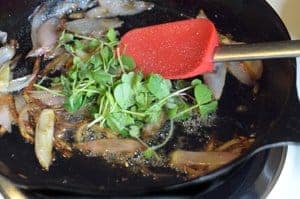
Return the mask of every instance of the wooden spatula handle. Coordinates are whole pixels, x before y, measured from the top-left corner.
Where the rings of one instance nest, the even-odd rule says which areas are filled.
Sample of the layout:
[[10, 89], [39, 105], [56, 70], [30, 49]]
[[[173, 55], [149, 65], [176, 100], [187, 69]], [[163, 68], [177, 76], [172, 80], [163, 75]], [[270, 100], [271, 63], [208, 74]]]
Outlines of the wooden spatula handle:
[[264, 43], [246, 44], [239, 44], [227, 45], [219, 46], [216, 50], [214, 57], [214, 62], [235, 61], [243, 61], [267, 59], [279, 58], [300, 57], [300, 40], [293, 40], [289, 41], [269, 42]]

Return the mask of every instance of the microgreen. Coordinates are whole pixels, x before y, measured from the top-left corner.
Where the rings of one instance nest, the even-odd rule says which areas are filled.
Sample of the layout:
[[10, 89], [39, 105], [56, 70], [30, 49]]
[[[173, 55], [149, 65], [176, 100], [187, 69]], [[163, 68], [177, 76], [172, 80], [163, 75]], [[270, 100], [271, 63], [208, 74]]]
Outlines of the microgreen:
[[211, 113], [215, 111], [217, 109], [217, 105], [218, 105], [217, 101], [213, 99], [213, 95], [212, 91], [208, 88], [208, 86], [202, 83], [202, 81], [195, 79], [192, 83], [194, 86], [194, 95], [196, 99], [197, 104], [199, 108], [200, 113], [202, 116], [206, 116]]
[[170, 94], [170, 90], [172, 86], [170, 80], [167, 80], [156, 74], [151, 74], [148, 79], [147, 82], [147, 87], [152, 94], [159, 99], [162, 99]]
[[[157, 74], [152, 74], [145, 76], [139, 72], [134, 72], [135, 62], [133, 58], [126, 55], [126, 52], [120, 52], [118, 45], [118, 40], [116, 30], [110, 29], [104, 37], [99, 39], [83, 36], [71, 34], [64, 31], [59, 38], [59, 46], [62, 47], [73, 56], [73, 62], [72, 66], [58, 78], [52, 78], [52, 83], [63, 89], [59, 92], [53, 90], [54, 93], [65, 96], [65, 109], [70, 112], [75, 112], [83, 108], [89, 109], [94, 120], [90, 122], [89, 126], [98, 125], [102, 127], [111, 129], [123, 137], [130, 137], [139, 141], [147, 148], [143, 155], [147, 158], [151, 158], [153, 154], [158, 157], [155, 151], [167, 144], [173, 135], [174, 125], [174, 120], [185, 120], [190, 116], [191, 112], [198, 110], [200, 116], [205, 116], [215, 111], [217, 107], [218, 103], [213, 97], [211, 90], [197, 78], [191, 82], [181, 80], [173, 81], [165, 79]], [[171, 123], [170, 131], [165, 141], [161, 144], [157, 146], [149, 146], [141, 139], [144, 125], [158, 122], [164, 114]], [[37, 88], [52, 91], [40, 85], [36, 85]], [[185, 98], [188, 94], [189, 98]]]

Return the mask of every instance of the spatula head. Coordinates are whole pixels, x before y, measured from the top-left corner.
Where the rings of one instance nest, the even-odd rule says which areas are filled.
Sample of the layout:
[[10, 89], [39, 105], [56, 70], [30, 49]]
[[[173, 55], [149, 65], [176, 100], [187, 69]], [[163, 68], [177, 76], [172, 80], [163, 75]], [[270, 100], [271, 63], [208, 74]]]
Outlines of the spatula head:
[[128, 32], [121, 38], [120, 44], [125, 50], [125, 54], [132, 56], [136, 62], [138, 71], [142, 71], [143, 74], [155, 73], [159, 74], [168, 79], [183, 79], [193, 77], [213, 70], [213, 56], [215, 48], [218, 46], [218, 37], [217, 32], [213, 23], [207, 19], [190, 19], [181, 21], [174, 22], [141, 28], [135, 29]]

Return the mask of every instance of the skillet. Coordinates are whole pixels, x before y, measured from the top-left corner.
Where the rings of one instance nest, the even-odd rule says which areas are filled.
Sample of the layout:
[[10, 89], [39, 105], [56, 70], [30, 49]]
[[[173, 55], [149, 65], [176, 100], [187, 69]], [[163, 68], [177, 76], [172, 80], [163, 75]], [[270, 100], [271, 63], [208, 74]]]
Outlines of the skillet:
[[[175, 177], [171, 177], [155, 180], [150, 177], [143, 177], [120, 168], [111, 168], [111, 166], [96, 158], [88, 158], [76, 155], [69, 159], [65, 159], [56, 154], [57, 159], [48, 172], [42, 171], [34, 155], [34, 150], [32, 145], [25, 143], [15, 127], [12, 134], [7, 134], [0, 139], [0, 173], [22, 188], [37, 189], [48, 189], [102, 195], [129, 195], [163, 190], [178, 189], [188, 186], [194, 186], [206, 183], [211, 184], [225, 180], [243, 161], [254, 153], [272, 146], [280, 146], [286, 142], [300, 142], [300, 124], [299, 120], [300, 106], [297, 100], [295, 84], [295, 59], [280, 59], [264, 61], [265, 70], [260, 83], [261, 87], [258, 96], [253, 97], [250, 93], [248, 88], [240, 84], [231, 76], [227, 76], [225, 91], [222, 97], [217, 115], [233, 118], [245, 131], [245, 135], [256, 134], [256, 140], [250, 149], [236, 160], [212, 172], [186, 182]], [[230, 33], [235, 40], [249, 43], [256, 42], [286, 40], [290, 38], [280, 19], [265, 1], [261, 0], [168, 0], [163, 1], [155, 0], [157, 6], [151, 11], [143, 13], [138, 16], [121, 18], [125, 21], [125, 27], [119, 31], [123, 33], [132, 28], [193, 17], [197, 15], [201, 7], [213, 22], [221, 33]], [[20, 52], [28, 52], [30, 48], [30, 25], [27, 18], [41, 1], [35, 0], [26, 0], [22, 1], [14, 0], [8, 1], [0, 0], [0, 29], [8, 31], [10, 36], [17, 39], [21, 45]], [[232, 136], [233, 128], [237, 128], [235, 124], [227, 123], [221, 125], [216, 136], [225, 140]], [[31, 72], [31, 65], [29, 61], [25, 61], [16, 68], [16, 76]], [[235, 111], [236, 105], [244, 105], [248, 107], [248, 112], [240, 114]]]

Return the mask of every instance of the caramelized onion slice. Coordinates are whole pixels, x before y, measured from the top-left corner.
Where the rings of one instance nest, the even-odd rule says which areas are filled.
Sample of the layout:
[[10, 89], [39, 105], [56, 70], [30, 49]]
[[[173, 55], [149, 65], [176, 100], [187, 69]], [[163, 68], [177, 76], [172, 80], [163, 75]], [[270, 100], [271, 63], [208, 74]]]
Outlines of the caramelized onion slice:
[[62, 106], [64, 104], [65, 98], [65, 97], [53, 94], [46, 91], [31, 91], [29, 92], [31, 96], [31, 97], [40, 101], [41, 101], [42, 104], [49, 106]]
[[29, 105], [27, 105], [21, 109], [19, 113], [18, 122], [19, 127], [20, 131], [20, 133], [25, 140], [30, 143], [33, 143], [34, 141], [33, 134], [34, 136], [34, 131], [32, 126], [30, 125], [29, 120], [29, 116], [28, 112], [30, 108], [29, 109]]
[[[54, 20], [60, 19], [65, 15], [73, 12], [79, 10], [84, 10], [91, 7], [95, 5], [95, 0], [69, 0], [65, 1], [57, 0], [53, 0], [51, 1], [46, 1], [36, 8], [33, 13], [29, 18], [31, 25], [31, 37], [33, 49], [29, 55], [30, 56], [36, 56], [46, 52], [46, 51], [50, 49], [40, 48], [38, 47], [45, 47], [45, 45], [40, 46], [40, 41], [39, 37], [41, 36], [45, 38], [46, 35], [41, 35], [44, 31], [40, 29], [44, 26], [44, 30], [52, 37], [50, 44], [52, 44], [53, 38], [53, 31], [56, 27], [55, 28], [56, 21]], [[45, 23], [49, 23], [46, 26]], [[51, 29], [51, 32], [47, 31]], [[47, 40], [51, 38], [46, 38]], [[43, 43], [45, 41], [42, 39]]]
[[7, 62], [3, 64], [2, 68], [0, 68], [0, 92], [6, 91], [8, 86], [9, 86], [9, 84], [11, 77], [11, 73], [10, 69], [9, 62]]
[[75, 147], [80, 150], [80, 151], [89, 155], [90, 156], [97, 156], [107, 154], [121, 154], [125, 153], [128, 154], [132, 154], [144, 148], [144, 146], [137, 141], [130, 139], [103, 139], [101, 140], [91, 141], [84, 143], [77, 144]]
[[246, 61], [242, 62], [242, 63], [244, 67], [248, 73], [250, 75], [251, 79], [256, 80], [260, 79], [262, 75], [263, 71], [263, 65], [262, 61], [257, 60], [259, 61]]
[[218, 63], [216, 64], [215, 65], [215, 71], [211, 73], [207, 73], [203, 75], [204, 82], [205, 82], [212, 91], [215, 99], [219, 100], [223, 92], [223, 89], [225, 85], [226, 76], [227, 70], [224, 64], [225, 63]]
[[44, 169], [49, 170], [49, 166], [51, 165], [52, 161], [53, 140], [54, 130], [55, 118], [55, 114], [53, 110], [49, 109], [44, 109], [41, 113], [38, 120], [36, 127], [35, 136], [35, 153], [38, 160], [40, 164]]
[[244, 62], [228, 62], [228, 71], [234, 76], [242, 83], [250, 86], [254, 85], [256, 81], [257, 80], [261, 78], [263, 71], [263, 66], [261, 61], [246, 61]]
[[174, 152], [171, 155], [171, 165], [175, 167], [176, 168], [181, 169], [185, 167], [206, 166], [213, 166], [211, 167], [223, 165], [233, 160], [238, 157], [238, 154], [233, 153], [229, 152], [196, 152], [179, 150]]
[[36, 74], [31, 74], [33, 75], [27, 75], [23, 77], [12, 80], [10, 82], [7, 88], [7, 92], [9, 93], [19, 91], [23, 89], [29, 85], [36, 76]]
[[11, 95], [6, 95], [0, 94], [0, 126], [1, 126], [0, 130], [0, 134], [2, 135], [6, 132], [11, 132], [11, 126], [13, 122], [14, 124], [14, 119], [16, 119], [15, 110], [13, 110], [13, 96]]
[[120, 27], [123, 23], [123, 22], [116, 18], [111, 18], [109, 19], [81, 19], [68, 22], [65, 25], [66, 30], [80, 35], [84, 35], [97, 37], [101, 36], [110, 28], [116, 28]]
[[21, 111], [26, 105], [26, 102], [23, 96], [19, 94], [20, 95], [15, 95], [14, 98], [16, 110], [19, 115]]
[[151, 10], [154, 6], [154, 4], [149, 2], [142, 1], [122, 0], [98, 0], [99, 3], [102, 8], [105, 8], [102, 10], [106, 10], [105, 12], [99, 13], [101, 17], [108, 17], [119, 16], [134, 15], [142, 12], [146, 10]]
[[11, 114], [9, 109], [9, 105], [3, 104], [1, 105], [0, 106], [0, 123], [1, 129], [0, 134], [2, 134], [6, 131], [11, 132], [11, 127], [12, 121]]
[[33, 41], [35, 41], [34, 48], [28, 53], [27, 57], [34, 57], [41, 56], [49, 52], [54, 48], [58, 38], [58, 33], [57, 28], [59, 24], [59, 19], [54, 17], [55, 18], [51, 18], [42, 24], [37, 31], [37, 32], [36, 36], [35, 33], [33, 36], [38, 38], [32, 38]]

